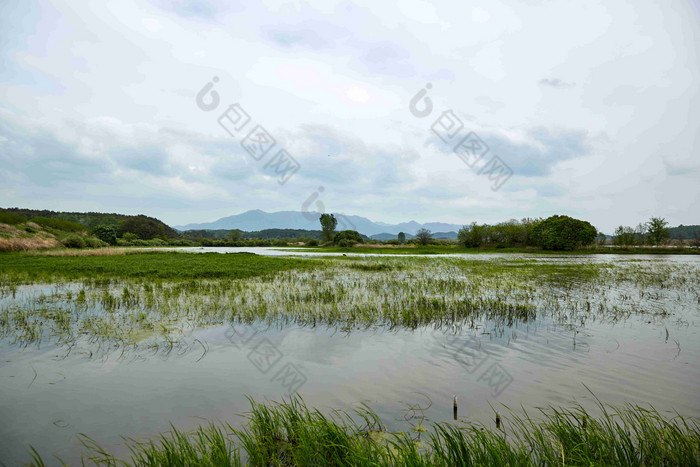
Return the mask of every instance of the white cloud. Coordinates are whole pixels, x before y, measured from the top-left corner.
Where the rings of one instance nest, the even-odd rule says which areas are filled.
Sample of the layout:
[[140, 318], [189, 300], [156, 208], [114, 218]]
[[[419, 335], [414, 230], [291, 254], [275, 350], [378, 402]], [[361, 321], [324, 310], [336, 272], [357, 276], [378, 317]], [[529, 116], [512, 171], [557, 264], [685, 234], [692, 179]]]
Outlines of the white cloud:
[[[442, 4], [413, 0], [394, 3], [328, 1], [299, 4], [274, 2], [244, 3], [205, 0], [103, 3], [47, 2], [31, 3], [15, 0], [0, 4], [0, 93], [0, 154], [3, 204], [53, 208], [144, 212], [178, 225], [255, 208], [270, 210], [296, 209], [320, 185], [325, 186], [324, 202], [329, 208], [387, 221], [496, 221], [508, 218], [566, 213], [583, 217], [609, 232], [619, 223], [635, 224], [649, 215], [666, 215], [672, 224], [698, 222], [700, 139], [700, 19], [692, 2], [665, 5], [654, 2], [574, 1], [565, 3], [500, 1]], [[452, 108], [472, 131], [477, 131], [516, 172], [504, 188], [494, 194], [487, 180], [432, 144], [431, 124], [440, 112]], [[302, 163], [301, 170], [282, 188], [215, 123], [224, 106], [237, 101]], [[222, 108], [208, 114], [195, 107], [195, 94], [215, 75]], [[409, 100], [429, 81], [434, 114], [419, 120], [408, 111]]]

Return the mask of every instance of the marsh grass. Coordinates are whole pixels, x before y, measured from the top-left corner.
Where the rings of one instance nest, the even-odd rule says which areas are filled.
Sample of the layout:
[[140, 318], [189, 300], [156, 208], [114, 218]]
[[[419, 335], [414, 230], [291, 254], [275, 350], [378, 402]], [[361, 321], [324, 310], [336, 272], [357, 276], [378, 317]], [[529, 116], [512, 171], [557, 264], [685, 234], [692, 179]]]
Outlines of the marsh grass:
[[618, 322], [639, 314], [662, 319], [697, 308], [700, 303], [700, 273], [695, 266], [633, 262], [614, 265], [606, 263], [547, 262], [524, 259], [466, 260], [459, 258], [343, 258], [319, 260], [261, 257], [248, 254], [195, 254], [162, 252], [100, 257], [60, 257], [8, 255], [0, 267], [0, 335], [22, 346], [48, 341], [70, 346], [82, 342], [99, 348], [182, 352], [202, 346], [189, 336], [192, 330], [203, 326], [260, 322], [269, 324], [336, 327], [346, 331], [376, 327], [416, 329], [425, 326], [473, 328], [486, 322], [495, 330], [546, 317], [560, 324], [582, 326], [589, 320]]
[[[174, 429], [144, 443], [125, 438], [130, 454], [130, 459], [117, 459], [91, 439], [82, 435], [82, 442], [86, 451], [82, 458], [98, 465], [138, 465], [142, 466], [187, 465], [213, 466], [220, 465], [291, 466], [327, 465], [387, 465], [393, 466], [522, 465], [526, 466], [561, 465], [585, 466], [596, 465], [638, 466], [665, 465], [697, 466], [700, 462], [700, 426], [697, 419], [664, 416], [652, 407], [632, 405], [617, 408], [598, 403], [598, 417], [577, 404], [567, 408], [551, 407], [540, 409], [534, 417], [524, 409], [516, 412], [504, 406], [501, 427], [476, 422], [435, 423], [431, 431], [387, 432], [379, 416], [365, 405], [351, 412], [337, 411], [326, 414], [309, 407], [298, 397], [286, 402], [262, 404], [250, 399], [251, 407], [245, 426], [236, 428], [224, 423], [213, 424], [185, 433]], [[35, 465], [43, 465], [39, 453], [31, 448]]]

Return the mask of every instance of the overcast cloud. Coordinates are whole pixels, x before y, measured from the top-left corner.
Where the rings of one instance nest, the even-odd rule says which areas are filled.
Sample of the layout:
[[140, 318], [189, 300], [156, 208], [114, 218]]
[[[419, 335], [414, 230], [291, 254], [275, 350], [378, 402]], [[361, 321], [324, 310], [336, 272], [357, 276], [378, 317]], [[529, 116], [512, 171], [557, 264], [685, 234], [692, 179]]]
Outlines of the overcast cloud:
[[[700, 223], [700, 5], [693, 1], [439, 2], [420, 1], [303, 3], [202, 1], [31, 2], [6, 0], [0, 3], [0, 206], [151, 214], [172, 225], [209, 221], [251, 209], [295, 210], [322, 185], [325, 208], [387, 222], [489, 222], [559, 213], [584, 218], [609, 234], [618, 224], [635, 225], [653, 215], [665, 216], [671, 225]], [[217, 117], [232, 103], [238, 102], [256, 124], [261, 124], [302, 166], [283, 186], [217, 123]], [[468, 167], [430, 129], [434, 121], [449, 108], [509, 166], [515, 174], [496, 192], [488, 179]], [[220, 106], [210, 113], [199, 109], [194, 97], [216, 75]], [[429, 82], [433, 113], [421, 119], [409, 112], [409, 101]]]

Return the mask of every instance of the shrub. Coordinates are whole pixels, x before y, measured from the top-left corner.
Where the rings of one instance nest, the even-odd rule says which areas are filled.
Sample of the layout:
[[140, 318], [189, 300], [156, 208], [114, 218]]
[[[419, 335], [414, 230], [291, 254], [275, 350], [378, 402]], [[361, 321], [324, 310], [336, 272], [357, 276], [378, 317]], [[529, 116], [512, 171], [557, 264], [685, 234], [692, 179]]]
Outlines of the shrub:
[[351, 230], [344, 230], [336, 234], [333, 239], [333, 243], [340, 245], [341, 241], [345, 241], [346, 246], [351, 246], [355, 244], [364, 242], [361, 236], [357, 231]]
[[99, 225], [95, 227], [94, 226], [93, 231], [94, 235], [102, 241], [111, 245], [116, 245], [119, 231], [118, 227], [114, 225]]
[[399, 245], [400, 243], [400, 241], [396, 239], [386, 240], [385, 244], [392, 245]]
[[72, 235], [65, 238], [62, 242], [65, 247], [70, 248], [81, 249], [86, 247], [86, 243], [83, 237], [78, 235]]
[[588, 222], [561, 215], [554, 215], [537, 224], [534, 229], [533, 233], [538, 246], [548, 250], [572, 250], [581, 246], [587, 245], [593, 242], [597, 235], [597, 230]]
[[24, 216], [17, 214], [9, 212], [4, 211], [0, 211], [0, 223], [5, 224], [14, 225], [27, 222], [28, 219]]
[[158, 238], [154, 238], [149, 240], [144, 241], [144, 243], [148, 246], [167, 246], [167, 242], [165, 240]]
[[319, 244], [318, 240], [314, 239], [311, 239], [306, 242], [307, 247], [308, 246], [310, 246], [314, 247], [319, 245]]
[[103, 241], [98, 238], [92, 237], [85, 237], [84, 239], [85, 245], [89, 248], [99, 248], [107, 246], [109, 244]]

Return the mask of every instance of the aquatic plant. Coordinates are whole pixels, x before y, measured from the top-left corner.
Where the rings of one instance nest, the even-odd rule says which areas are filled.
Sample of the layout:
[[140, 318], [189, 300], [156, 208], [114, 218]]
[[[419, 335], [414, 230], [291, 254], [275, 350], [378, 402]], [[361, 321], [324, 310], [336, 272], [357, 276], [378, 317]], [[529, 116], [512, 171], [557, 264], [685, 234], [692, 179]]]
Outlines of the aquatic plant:
[[[335, 465], [447, 466], [466, 465], [571, 465], [576, 466], [605, 465], [633, 466], [664, 465], [696, 466], [700, 464], [700, 425], [697, 419], [679, 416], [666, 417], [653, 408], [633, 405], [617, 408], [598, 403], [598, 417], [579, 406], [542, 408], [535, 417], [523, 410], [517, 412], [505, 407], [500, 426], [476, 422], [438, 423], [423, 437], [424, 430], [409, 432], [387, 432], [379, 416], [365, 405], [351, 412], [333, 411], [329, 415], [308, 407], [300, 397], [277, 403], [262, 404], [250, 399], [251, 407], [245, 426], [237, 428], [225, 423], [203, 425], [189, 434], [172, 427], [171, 431], [146, 442], [124, 438], [131, 454], [130, 459], [118, 459], [89, 437], [81, 436], [85, 452], [82, 458], [98, 464], [151, 466], [174, 465], [233, 465], [280, 466]], [[32, 448], [31, 455], [36, 465], [44, 465], [39, 452]]]

